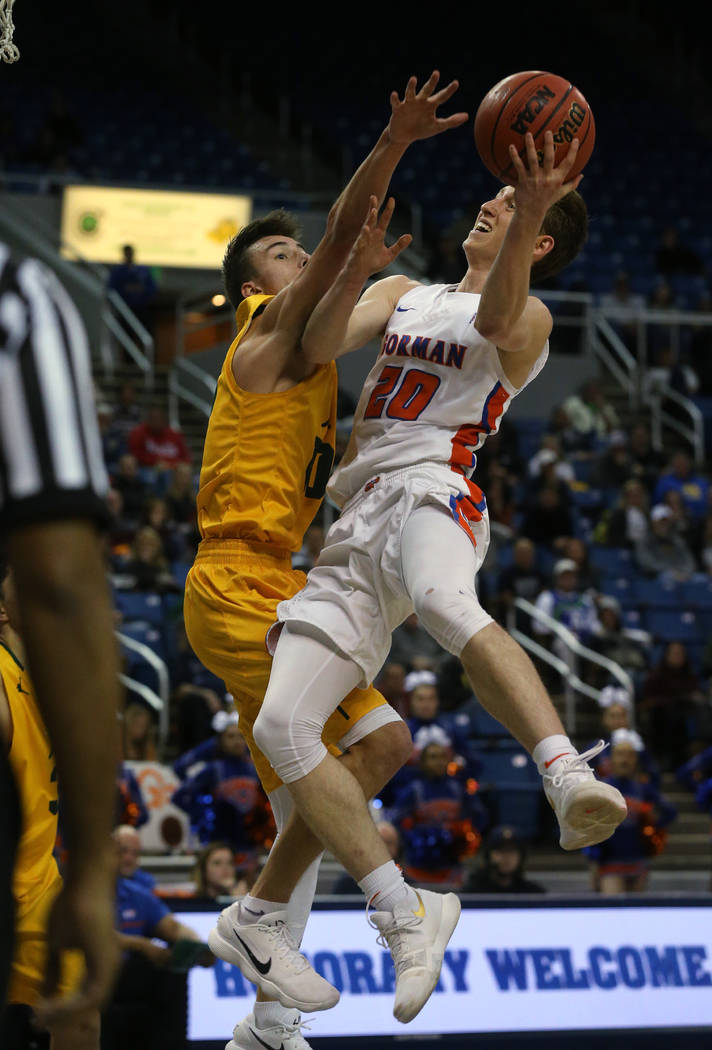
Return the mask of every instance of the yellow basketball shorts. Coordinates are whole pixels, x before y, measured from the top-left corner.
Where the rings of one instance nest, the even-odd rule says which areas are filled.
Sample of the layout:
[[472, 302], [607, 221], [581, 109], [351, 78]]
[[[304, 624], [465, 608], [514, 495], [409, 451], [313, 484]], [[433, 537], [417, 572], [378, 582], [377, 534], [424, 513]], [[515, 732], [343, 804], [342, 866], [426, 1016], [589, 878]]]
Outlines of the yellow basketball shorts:
[[[283, 783], [255, 743], [252, 732], [269, 680], [272, 658], [266, 647], [267, 631], [277, 621], [276, 608], [280, 601], [290, 598], [305, 585], [306, 574], [292, 568], [290, 552], [237, 540], [203, 541], [186, 581], [184, 601], [184, 619], [188, 640], [196, 656], [209, 670], [223, 680], [235, 703], [239, 716], [239, 727], [247, 743], [263, 788], [268, 794]], [[332, 753], [339, 754], [338, 743], [362, 717], [388, 703], [377, 690], [370, 686], [352, 690], [339, 705], [324, 727], [322, 739]]]
[[[24, 1004], [34, 1007], [39, 999], [45, 975], [47, 960], [47, 926], [50, 909], [63, 884], [58, 872], [56, 877], [37, 898], [19, 904], [15, 932], [15, 949], [12, 963], [7, 1003]], [[59, 990], [62, 995], [69, 995], [78, 988], [84, 973], [84, 962], [82, 953], [78, 951], [67, 951], [62, 954]]]

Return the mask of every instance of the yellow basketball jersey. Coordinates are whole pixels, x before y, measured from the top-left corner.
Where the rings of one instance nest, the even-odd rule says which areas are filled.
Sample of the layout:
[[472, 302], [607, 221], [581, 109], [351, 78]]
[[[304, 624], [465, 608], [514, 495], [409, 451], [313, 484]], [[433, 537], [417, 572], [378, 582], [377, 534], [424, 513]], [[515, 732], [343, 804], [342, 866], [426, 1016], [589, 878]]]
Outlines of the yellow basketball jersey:
[[58, 795], [54, 761], [50, 741], [36, 701], [27, 671], [8, 647], [0, 641], [0, 674], [8, 700], [12, 722], [12, 739], [9, 758], [21, 800], [23, 827], [15, 864], [13, 891], [20, 915], [25, 904], [39, 896], [59, 874], [53, 854], [57, 831]]
[[336, 413], [337, 373], [335, 362], [319, 366], [312, 376], [287, 390], [265, 394], [255, 393], [239, 388], [232, 370], [232, 360], [237, 347], [261, 307], [273, 297], [255, 294], [242, 302], [236, 312], [237, 333], [222, 367], [206, 436], [197, 501], [199, 530], [204, 539], [238, 539], [273, 545], [289, 551], [300, 550], [305, 532], [320, 505], [333, 462]]

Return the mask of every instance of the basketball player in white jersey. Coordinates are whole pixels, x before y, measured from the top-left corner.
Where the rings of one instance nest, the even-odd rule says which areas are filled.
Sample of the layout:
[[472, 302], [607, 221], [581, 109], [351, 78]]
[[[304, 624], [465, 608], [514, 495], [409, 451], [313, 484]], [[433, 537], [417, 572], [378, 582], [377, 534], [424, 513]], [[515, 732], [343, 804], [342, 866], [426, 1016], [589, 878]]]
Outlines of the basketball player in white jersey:
[[[447, 896], [409, 887], [378, 837], [358, 783], [325, 750], [320, 740], [323, 724], [348, 690], [375, 677], [388, 653], [392, 630], [413, 611], [439, 643], [461, 659], [479, 701], [529, 750], [543, 777], [545, 792], [559, 819], [562, 848], [572, 850], [607, 839], [626, 814], [625, 801], [615, 789], [596, 780], [586, 760], [605, 745], [577, 755], [529, 658], [478, 604], [474, 581], [488, 548], [489, 530], [485, 496], [472, 480], [478, 447], [497, 428], [512, 398], [535, 378], [546, 362], [552, 318], [544, 303], [529, 294], [530, 281], [557, 272], [573, 259], [586, 239], [587, 217], [576, 179], [567, 182], [579, 145], [575, 139], [564, 161], [555, 167], [553, 137], [548, 133], [541, 167], [531, 136], [527, 137], [526, 164], [512, 151], [517, 181], [483, 205], [464, 246], [468, 269], [459, 286], [425, 286], [400, 275], [377, 282], [359, 299], [379, 237], [375, 211], [370, 215], [348, 263], [312, 315], [303, 338], [303, 354], [314, 364], [355, 349], [382, 334], [381, 351], [365, 385], [355, 416], [350, 444], [328, 488], [341, 510], [304, 589], [277, 608], [281, 626], [268, 691], [254, 729], [256, 739], [291, 792], [298, 810], [320, 839], [358, 882], [374, 911], [370, 918], [392, 950], [396, 971], [395, 1017], [407, 1022], [420, 1010], [437, 981], [444, 949], [456, 923], [460, 907]], [[285, 873], [267, 865], [251, 894], [260, 896], [260, 910], [281, 909], [290, 892]], [[264, 959], [257, 929], [242, 926], [234, 932], [249, 941], [253, 954]], [[271, 981], [279, 990], [280, 960], [272, 959]]]

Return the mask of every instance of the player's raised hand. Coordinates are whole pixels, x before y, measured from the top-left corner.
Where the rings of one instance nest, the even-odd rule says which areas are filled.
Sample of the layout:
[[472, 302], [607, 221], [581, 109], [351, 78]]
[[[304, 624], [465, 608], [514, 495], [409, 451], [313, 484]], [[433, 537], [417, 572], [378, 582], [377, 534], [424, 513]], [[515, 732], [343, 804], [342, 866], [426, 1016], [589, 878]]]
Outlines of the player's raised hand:
[[526, 157], [526, 165], [513, 145], [509, 146], [510, 157], [517, 176], [515, 187], [515, 203], [518, 208], [530, 206], [545, 212], [550, 206], [577, 187], [584, 175], [580, 174], [573, 179], [566, 180], [574, 165], [579, 147], [578, 137], [572, 140], [566, 155], [558, 165], [554, 165], [555, 151], [552, 131], [546, 131], [544, 139], [544, 147], [541, 159], [537, 151], [532, 134], [528, 132], [525, 137]]
[[390, 99], [392, 112], [388, 127], [390, 138], [393, 143], [406, 144], [422, 139], [432, 137], [445, 131], [460, 126], [468, 120], [468, 113], [460, 112], [448, 117], [439, 117], [436, 110], [451, 98], [459, 86], [459, 82], [455, 80], [439, 91], [435, 92], [440, 76], [439, 71], [434, 71], [420, 89], [417, 91], [417, 77], [410, 77], [402, 100], [397, 91], [392, 92]]
[[404, 234], [390, 246], [385, 243], [386, 233], [395, 208], [395, 202], [392, 197], [388, 199], [379, 216], [377, 198], [373, 195], [370, 199], [368, 214], [350, 254], [347, 267], [356, 278], [362, 281], [372, 274], [382, 271], [412, 242], [411, 234]]

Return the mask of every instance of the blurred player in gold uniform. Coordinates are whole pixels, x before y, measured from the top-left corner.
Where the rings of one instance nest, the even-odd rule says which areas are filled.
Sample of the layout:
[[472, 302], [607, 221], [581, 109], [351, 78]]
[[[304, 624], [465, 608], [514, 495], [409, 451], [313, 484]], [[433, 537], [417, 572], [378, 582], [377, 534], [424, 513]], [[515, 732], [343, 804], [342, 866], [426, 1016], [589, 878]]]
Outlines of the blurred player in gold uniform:
[[[27, 1011], [12, 1010], [12, 1006], [34, 1007], [39, 1001], [47, 966], [47, 923], [51, 906], [64, 885], [53, 852], [57, 835], [58, 797], [55, 765], [51, 745], [24, 662], [24, 649], [17, 628], [17, 612], [12, 574], [0, 561], [0, 745], [7, 749], [20, 796], [23, 827], [14, 869], [13, 892], [16, 904], [15, 948], [10, 977], [7, 1014], [2, 1045], [4, 1050], [23, 1050], [28, 1021]], [[99, 1013], [90, 1010], [82, 1019], [52, 1025], [51, 1050], [99, 1050]], [[82, 956], [77, 952], [65, 952], [62, 958], [62, 970], [59, 987], [61, 995], [76, 991], [83, 975]]]

